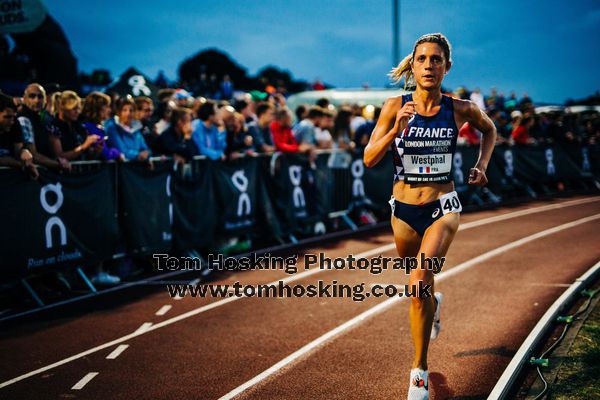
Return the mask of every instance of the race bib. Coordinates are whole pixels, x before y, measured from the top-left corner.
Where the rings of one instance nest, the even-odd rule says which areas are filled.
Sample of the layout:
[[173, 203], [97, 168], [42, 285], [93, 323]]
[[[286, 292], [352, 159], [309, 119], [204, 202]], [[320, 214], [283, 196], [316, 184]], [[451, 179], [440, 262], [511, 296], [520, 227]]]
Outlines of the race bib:
[[452, 157], [451, 153], [446, 153], [425, 155], [405, 154], [403, 156], [403, 163], [406, 174], [418, 175], [441, 174], [445, 174], [450, 172], [452, 165]]
[[440, 200], [442, 211], [444, 215], [448, 213], [453, 212], [457, 213], [462, 211], [462, 206], [460, 202], [456, 191], [454, 191], [449, 193], [442, 195], [439, 200]]

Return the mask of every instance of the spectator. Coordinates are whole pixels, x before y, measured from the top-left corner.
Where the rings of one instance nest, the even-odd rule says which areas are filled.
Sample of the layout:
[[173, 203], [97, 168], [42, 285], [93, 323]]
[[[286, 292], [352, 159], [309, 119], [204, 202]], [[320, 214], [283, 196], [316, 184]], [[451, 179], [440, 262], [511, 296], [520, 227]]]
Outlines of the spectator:
[[509, 141], [511, 135], [511, 131], [506, 128], [506, 121], [501, 111], [497, 109], [491, 109], [489, 112], [489, 116], [496, 128], [497, 132], [497, 144], [504, 143]]
[[485, 110], [486, 108], [484, 100], [484, 96], [481, 93], [479, 88], [475, 88], [475, 90], [471, 93], [470, 98], [470, 100], [474, 102], [481, 110]]
[[[109, 147], [105, 140], [106, 136], [103, 124], [110, 117], [111, 111], [111, 98], [106, 94], [99, 92], [91, 92], [85, 99], [82, 112], [81, 111], [80, 121], [87, 131], [87, 135], [98, 135], [101, 139], [93, 145], [99, 148], [100, 158], [103, 160], [120, 160], [124, 159], [123, 154], [115, 148]], [[115, 285], [121, 282], [120, 277], [109, 273], [104, 268], [104, 264], [101, 262], [95, 264], [93, 268], [94, 273], [91, 279], [92, 283], [96, 285]]]
[[366, 123], [366, 119], [363, 116], [363, 112], [362, 108], [357, 104], [352, 105], [353, 116], [350, 124], [351, 134], [355, 134], [358, 128], [365, 123]]
[[244, 117], [246, 123], [255, 122], [257, 121], [257, 116], [255, 113], [255, 103], [251, 100], [247, 100], [243, 98], [235, 101], [233, 107], [235, 111], [241, 113]]
[[140, 131], [135, 129], [133, 122], [134, 122], [135, 102], [131, 96], [127, 96], [118, 100], [116, 109], [117, 113], [116, 117], [106, 124], [106, 132], [109, 144], [119, 150], [124, 156], [126, 160], [148, 161], [151, 154], [149, 149]]
[[325, 86], [319, 79], [316, 79], [314, 83], [312, 85], [313, 90], [317, 91], [318, 90], [325, 90], [326, 87]]
[[481, 135], [478, 130], [474, 128], [471, 124], [467, 122], [467, 123], [463, 124], [459, 131], [458, 142], [462, 145], [476, 145], [480, 143], [480, 137]]
[[237, 112], [236, 112], [231, 115], [223, 111], [225, 114], [223, 121], [225, 125], [227, 133], [227, 143], [225, 153], [232, 159], [238, 158], [241, 154], [256, 155], [253, 145], [253, 138], [248, 132], [245, 125], [245, 119], [243, 115]]
[[[176, 89], [170, 88], [166, 88], [164, 89], [160, 89], [157, 93], [157, 99], [159, 103], [163, 103], [167, 102], [172, 101], [175, 95], [176, 91]], [[173, 101], [173, 107], [177, 106], [176, 105]]]
[[54, 117], [56, 114], [55, 110], [56, 110], [55, 106], [57, 103], [57, 101], [53, 101], [59, 97], [60, 97], [60, 88], [58, 84], [54, 83], [46, 84], [45, 83], [44, 88], [46, 92], [46, 96], [47, 102], [46, 100], [45, 110], [48, 115]]
[[313, 146], [317, 144], [316, 137], [316, 128], [320, 123], [323, 117], [323, 110], [317, 106], [312, 106], [309, 110], [306, 118], [301, 121], [297, 126], [295, 132], [294, 130], [294, 135], [298, 143], [305, 143]]
[[350, 150], [355, 147], [355, 143], [351, 139], [352, 132], [351, 131], [351, 123], [353, 116], [353, 110], [348, 107], [341, 107], [338, 112], [335, 118], [333, 130], [333, 135], [334, 147], [346, 150]]
[[152, 122], [152, 116], [154, 112], [154, 106], [152, 101], [149, 97], [143, 96], [135, 97], [135, 112], [134, 129], [140, 131], [148, 148], [153, 151], [155, 146], [155, 142], [158, 136]]
[[233, 97], [234, 87], [229, 75], [225, 74], [223, 77], [223, 80], [220, 86], [221, 98], [225, 100], [229, 100]]
[[306, 152], [313, 160], [316, 155], [314, 151], [314, 146], [306, 143], [299, 144], [296, 140], [291, 129], [292, 120], [291, 113], [286, 107], [275, 111], [275, 118], [271, 125], [271, 129], [275, 145], [277, 150], [285, 153]]
[[300, 122], [307, 117], [308, 109], [304, 104], [297, 106], [295, 110], [296, 121], [292, 127], [292, 130], [295, 131]]
[[485, 99], [486, 109], [495, 109], [496, 107], [497, 91], [495, 87], [492, 87], [490, 96]]
[[86, 97], [81, 115], [80, 120], [87, 131], [87, 135], [96, 135], [103, 139], [94, 144], [101, 149], [101, 160], [110, 160], [123, 159], [123, 156], [119, 150], [113, 147], [109, 147], [105, 140], [106, 136], [103, 124], [108, 118], [111, 112], [110, 102], [111, 98], [106, 94], [99, 92], [92, 92]]
[[316, 104], [317, 106], [322, 108], [323, 109], [328, 109], [330, 105], [330, 102], [328, 98], [324, 97], [317, 99]]
[[194, 95], [205, 97], [209, 97], [210, 93], [209, 92], [209, 84], [206, 73], [202, 72], [200, 75], [200, 79], [196, 85], [196, 88], [192, 91], [196, 94]]
[[53, 118], [57, 116], [58, 112], [61, 93], [60, 91], [52, 93], [49, 97], [51, 101], [48, 101], [46, 106], [46, 110], [49, 116]]
[[359, 127], [356, 131], [354, 137], [354, 142], [358, 148], [363, 149], [368, 144], [370, 137], [380, 115], [381, 111], [381, 107], [375, 107], [373, 119], [372, 121], [368, 121]]
[[169, 122], [171, 119], [171, 113], [172, 109], [176, 107], [176, 103], [171, 100], [165, 100], [167, 101], [160, 102], [158, 106], [156, 111], [156, 115], [158, 119], [154, 126], [154, 130], [157, 135], [161, 135], [169, 126]]
[[256, 109], [257, 121], [250, 122], [247, 126], [248, 132], [252, 136], [255, 150], [261, 153], [269, 153], [275, 151], [275, 148], [270, 128], [270, 125], [274, 117], [274, 107], [265, 101], [257, 105]]
[[32, 154], [34, 163], [45, 166], [49, 168], [61, 168], [65, 170], [70, 170], [70, 163], [65, 159], [60, 157], [56, 160], [52, 159], [52, 154], [45, 124], [47, 124], [50, 117], [45, 110], [46, 102], [46, 93], [43, 87], [35, 82], [26, 87], [23, 98], [23, 103], [21, 109], [18, 114], [18, 120], [23, 132], [23, 138], [25, 146]]
[[193, 103], [193, 98], [190, 94], [189, 92], [184, 89], [177, 89], [174, 93], [174, 98], [177, 107], [186, 107], [186, 108], [190, 107], [191, 103], [192, 101]]
[[192, 114], [189, 109], [181, 107], [177, 107], [172, 110], [170, 124], [169, 128], [158, 137], [156, 143], [158, 152], [167, 156], [173, 156], [176, 163], [184, 163], [192, 160], [194, 156], [199, 155], [199, 150], [192, 138], [192, 128], [191, 124], [192, 118]]
[[215, 99], [220, 99], [219, 96], [220, 98], [219, 84], [217, 76], [215, 73], [212, 73], [209, 78], [208, 87], [209, 85], [209, 97]]
[[525, 116], [523, 117], [517, 117], [512, 133], [512, 137], [516, 145], [517, 144], [523, 145], [528, 144], [534, 144], [535, 140], [529, 136], [529, 129], [533, 124], [533, 118], [530, 116]]
[[525, 92], [523, 97], [520, 102], [521, 106], [523, 107], [527, 106], [531, 106], [533, 103], [532, 99], [529, 96], [527, 92]]
[[33, 156], [30, 151], [23, 146], [23, 137], [21, 128], [16, 117], [16, 107], [12, 98], [4, 95], [0, 94], [0, 165], [11, 167], [27, 171], [32, 178], [36, 179], [39, 175], [36, 167], [33, 163]]
[[55, 157], [61, 157], [72, 161], [86, 159], [96, 159], [100, 157], [102, 147], [94, 146], [97, 142], [103, 139], [99, 136], [94, 134], [89, 135], [81, 123], [78, 122], [79, 116], [81, 112], [81, 100], [75, 92], [67, 90], [59, 94], [56, 100], [57, 115], [47, 127], [50, 147]]
[[318, 147], [322, 149], [329, 149], [333, 148], [333, 140], [331, 132], [334, 126], [334, 114], [327, 109], [323, 109], [323, 115], [319, 124], [315, 126], [315, 137]]
[[[224, 130], [218, 127], [220, 119], [217, 115], [216, 106], [213, 101], [207, 101], [198, 108], [198, 117], [200, 121], [193, 132], [192, 137], [201, 155], [204, 155], [213, 160], [225, 160], [226, 138], [226, 134]], [[222, 108], [227, 108], [229, 113], [233, 113], [234, 109], [230, 106], [226, 106]]]
[[511, 92], [510, 98], [504, 101], [504, 106], [507, 111], [507, 112], [511, 112], [517, 107], [518, 103], [516, 96], [516, 94], [513, 90], [513, 92]]
[[495, 102], [496, 108], [497, 108], [502, 111], [506, 110], [505, 109], [505, 98], [503, 93], [501, 92], [500, 92], [497, 97]]

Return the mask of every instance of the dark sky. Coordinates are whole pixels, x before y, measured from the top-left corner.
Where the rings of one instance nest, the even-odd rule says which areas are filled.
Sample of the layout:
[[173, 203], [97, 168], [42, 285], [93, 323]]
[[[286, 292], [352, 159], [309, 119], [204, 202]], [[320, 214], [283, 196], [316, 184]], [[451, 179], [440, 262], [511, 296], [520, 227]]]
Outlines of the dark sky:
[[[169, 79], [176, 79], [178, 63], [204, 48], [216, 47], [226, 52], [250, 73], [255, 73], [263, 66], [272, 64], [289, 70], [295, 78], [310, 80], [319, 78], [338, 87], [358, 87], [365, 82], [374, 87], [383, 87], [388, 83], [387, 74], [392, 66], [391, 12], [393, 0], [333, 0], [193, 1], [111, 0], [93, 1], [71, 0], [46, 0], [47, 8], [63, 27], [79, 60], [80, 69], [89, 72], [95, 68], [108, 68], [115, 77], [132, 65], [154, 79], [159, 70], [164, 70]], [[526, 91], [535, 101], [563, 103], [566, 98], [583, 98], [600, 89], [600, 1], [568, 0], [556, 1], [506, 0], [502, 1], [476, 0], [428, 1], [401, 1], [401, 51], [403, 56], [411, 51], [415, 40], [424, 33], [443, 32], [453, 45], [454, 65], [444, 84], [452, 89], [462, 85], [470, 89], [479, 87], [487, 94], [493, 85], [506, 94], [513, 90], [520, 96]]]

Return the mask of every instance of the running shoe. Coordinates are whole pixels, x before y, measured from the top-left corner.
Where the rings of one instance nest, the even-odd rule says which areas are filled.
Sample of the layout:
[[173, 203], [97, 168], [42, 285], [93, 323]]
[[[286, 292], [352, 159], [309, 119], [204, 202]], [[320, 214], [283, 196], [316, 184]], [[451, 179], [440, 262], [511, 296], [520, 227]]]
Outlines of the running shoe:
[[443, 296], [441, 292], [435, 292], [434, 297], [436, 301], [436, 306], [434, 315], [432, 328], [430, 336], [431, 339], [436, 339], [438, 336], [441, 329], [440, 312]]
[[101, 271], [91, 279], [92, 283], [96, 285], [106, 286], [119, 284], [121, 280], [118, 276], [112, 275], [104, 271]]
[[428, 372], [418, 368], [413, 368], [410, 373], [410, 379], [408, 395], [407, 400], [429, 400], [428, 381]]

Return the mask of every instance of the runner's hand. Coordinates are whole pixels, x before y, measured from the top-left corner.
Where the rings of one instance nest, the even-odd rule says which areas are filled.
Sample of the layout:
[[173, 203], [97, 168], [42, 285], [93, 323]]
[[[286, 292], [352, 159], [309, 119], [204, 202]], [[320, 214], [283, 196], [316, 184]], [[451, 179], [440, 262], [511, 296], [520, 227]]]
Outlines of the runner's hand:
[[478, 168], [471, 168], [469, 174], [469, 176], [468, 183], [477, 186], [481, 186], [479, 187], [485, 186], [488, 182], [487, 176], [486, 175], [484, 171]]
[[412, 116], [416, 114], [416, 102], [412, 101], [407, 101], [403, 106], [397, 113], [395, 122], [394, 127], [397, 133], [401, 132], [407, 127], [408, 121]]

